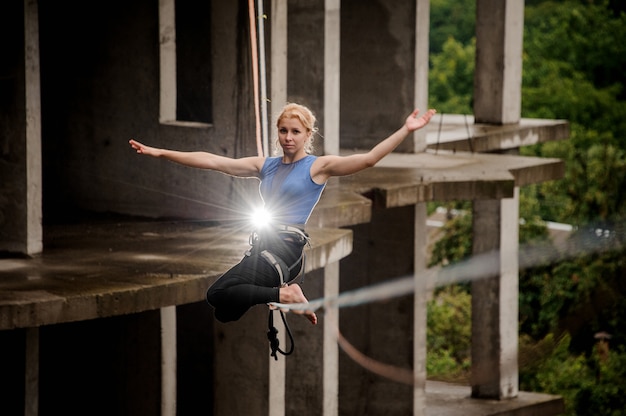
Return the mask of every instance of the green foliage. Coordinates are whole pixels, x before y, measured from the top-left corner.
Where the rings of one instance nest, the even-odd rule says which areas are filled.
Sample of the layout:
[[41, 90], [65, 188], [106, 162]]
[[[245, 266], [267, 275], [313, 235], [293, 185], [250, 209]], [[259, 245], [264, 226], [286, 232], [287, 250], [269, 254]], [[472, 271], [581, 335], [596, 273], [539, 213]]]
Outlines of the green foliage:
[[581, 389], [593, 384], [594, 378], [584, 355], [574, 355], [569, 352], [569, 347], [571, 339], [566, 333], [561, 339], [555, 340], [552, 334], [548, 334], [545, 338], [537, 343], [526, 337], [520, 337], [520, 359], [525, 364], [520, 366], [520, 389], [528, 391], [536, 391], [561, 395], [564, 399], [566, 410], [566, 415], [574, 415], [576, 396]]
[[626, 352], [622, 349], [612, 351], [598, 342], [589, 355], [571, 353], [571, 337], [566, 333], [557, 340], [551, 333], [539, 341], [535, 341], [526, 336], [520, 337], [520, 389], [557, 394], [564, 398], [566, 409], [565, 415], [577, 416], [606, 415], [618, 416], [626, 414], [626, 397], [623, 393], [626, 389]]
[[460, 286], [454, 285], [443, 288], [436, 293], [432, 300], [427, 303], [427, 373], [430, 378], [453, 378], [464, 377], [470, 366], [471, 312], [471, 298], [468, 292]]
[[540, 242], [548, 240], [548, 229], [542, 215], [541, 205], [537, 197], [537, 186], [532, 185], [521, 189], [520, 193], [519, 206], [520, 217], [519, 236], [519, 241], [521, 245], [533, 242]]
[[430, 105], [438, 110], [440, 114], [448, 113], [453, 114], [472, 114], [471, 99], [473, 92], [473, 76], [475, 65], [475, 41], [465, 46], [450, 36], [444, 43], [442, 53], [431, 55], [432, 68], [429, 73]]
[[[568, 119], [571, 131], [569, 140], [550, 142], [521, 149], [523, 155], [560, 158], [566, 163], [564, 179], [523, 187], [520, 193], [520, 285], [520, 380], [522, 389], [560, 394], [565, 398], [568, 415], [625, 415], [626, 346], [626, 249], [626, 84], [626, 2], [600, 0], [571, 0], [561, 1], [527, 0], [525, 9], [522, 95], [522, 117]], [[474, 35], [467, 31], [466, 19], [474, 18], [474, 9], [462, 18], [454, 13], [465, 1], [440, 0], [432, 3], [431, 12], [440, 14], [432, 20], [439, 48], [431, 45], [430, 102], [441, 113], [471, 114], [475, 46]], [[445, 265], [457, 262], [471, 255], [471, 206], [463, 202], [465, 215], [455, 217], [443, 230], [444, 236], [434, 245], [431, 265]], [[461, 375], [468, 364], [460, 353], [465, 347], [460, 340], [459, 346], [443, 343], [452, 337], [435, 322], [436, 333], [429, 334], [428, 370], [441, 378], [446, 371], [453, 375]], [[558, 245], [551, 244], [544, 220], [573, 224], [576, 230], [570, 239]], [[599, 330], [613, 334], [610, 357], [601, 361], [594, 348], [596, 341], [593, 336]], [[438, 320], [454, 320], [454, 315], [437, 310], [439, 298], [435, 298], [431, 307]], [[556, 340], [554, 334], [565, 334]]]
[[622, 228], [601, 228], [593, 226], [583, 227], [574, 232], [569, 239], [559, 246], [543, 244], [534, 250], [533, 267], [520, 270], [520, 313], [521, 331], [537, 339], [552, 331], [567, 331], [575, 335], [576, 347], [580, 352], [588, 350], [594, 332], [607, 331], [614, 333], [619, 344], [624, 344], [626, 336], [620, 323], [626, 318], [626, 284], [623, 283], [626, 270], [626, 261], [623, 254], [624, 238]]
[[429, 46], [431, 53], [436, 54], [440, 53], [445, 42], [451, 38], [464, 42], [474, 37], [475, 31], [475, 16], [476, 4], [475, 0], [430, 0], [430, 21]]
[[[532, 62], [539, 65], [543, 62], [560, 63], [570, 68], [571, 73], [583, 74], [590, 84], [601, 90], [619, 84], [623, 86], [625, 79], [623, 68], [626, 67], [626, 14], [616, 14], [608, 8], [608, 1], [545, 1], [533, 7], [526, 7], [524, 48]], [[621, 95], [620, 99], [625, 99], [626, 95]]]
[[444, 225], [440, 231], [444, 237], [437, 241], [432, 250], [429, 267], [436, 265], [446, 265], [457, 262], [470, 256], [472, 251], [472, 243], [471, 234], [472, 220], [471, 211], [467, 210], [461, 210], [459, 215], [454, 216]]
[[607, 221], [620, 216], [626, 212], [626, 195], [622, 191], [626, 186], [626, 147], [621, 149], [609, 133], [598, 134], [598, 132], [584, 129], [579, 125], [572, 125], [572, 138], [567, 141], [546, 143], [524, 153], [564, 159], [566, 163], [565, 177], [561, 180], [545, 183], [533, 189], [536, 198], [543, 206], [541, 214], [543, 218], [565, 223], [583, 224], [599, 220]]
[[617, 138], [621, 148], [626, 148], [623, 132], [626, 128], [626, 75], [623, 69], [626, 65], [626, 14], [614, 15], [607, 7], [606, 2], [586, 3], [571, 0], [563, 2], [543, 2], [535, 7], [526, 7], [523, 69], [522, 112], [525, 117], [567, 119], [571, 122], [583, 126], [585, 130], [604, 132]]
[[581, 388], [576, 395], [575, 400], [576, 415], [581, 416], [596, 415], [622, 416], [626, 414], [626, 395], [623, 394], [626, 390], [626, 354], [623, 349], [619, 351], [610, 351], [605, 357], [596, 348], [592, 358], [592, 366], [596, 369], [595, 378], [595, 383], [589, 383]]

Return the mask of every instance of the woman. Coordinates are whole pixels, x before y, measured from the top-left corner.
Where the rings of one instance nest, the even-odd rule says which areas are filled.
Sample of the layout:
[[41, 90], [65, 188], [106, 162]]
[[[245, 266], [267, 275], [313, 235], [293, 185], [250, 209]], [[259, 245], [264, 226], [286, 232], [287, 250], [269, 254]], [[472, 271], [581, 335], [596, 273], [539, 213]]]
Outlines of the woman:
[[[426, 126], [436, 111], [431, 109], [418, 118], [419, 109], [414, 110], [407, 118], [403, 126], [366, 153], [343, 156], [332, 155], [312, 156], [312, 141], [317, 130], [315, 116], [308, 108], [291, 102], [284, 107], [277, 120], [277, 142], [282, 150], [282, 155], [274, 157], [253, 156], [235, 159], [205, 152], [184, 152], [150, 147], [131, 139], [130, 144], [138, 153], [163, 158], [190, 167], [213, 170], [237, 177], [256, 177], [261, 180], [260, 189], [267, 210], [272, 213], [274, 227], [251, 235], [252, 247], [240, 263], [236, 265], [219, 278], [207, 291], [207, 300], [215, 309], [215, 317], [222, 322], [238, 320], [252, 305], [276, 303], [309, 303], [298, 284], [287, 284], [299, 274], [302, 267], [303, 252], [307, 239], [304, 227], [326, 184], [330, 177], [350, 175], [373, 166], [392, 151], [412, 132]], [[313, 325], [317, 323], [317, 316], [311, 311], [301, 311]]]

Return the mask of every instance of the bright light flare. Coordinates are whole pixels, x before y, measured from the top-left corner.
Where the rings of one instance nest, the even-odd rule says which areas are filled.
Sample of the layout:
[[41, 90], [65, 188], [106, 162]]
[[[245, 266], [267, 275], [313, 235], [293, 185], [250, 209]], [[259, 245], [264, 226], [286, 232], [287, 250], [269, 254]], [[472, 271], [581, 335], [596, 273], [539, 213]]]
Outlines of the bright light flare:
[[272, 217], [270, 213], [265, 208], [261, 207], [254, 210], [251, 216], [251, 221], [253, 225], [257, 228], [262, 228], [268, 226], [272, 221]]

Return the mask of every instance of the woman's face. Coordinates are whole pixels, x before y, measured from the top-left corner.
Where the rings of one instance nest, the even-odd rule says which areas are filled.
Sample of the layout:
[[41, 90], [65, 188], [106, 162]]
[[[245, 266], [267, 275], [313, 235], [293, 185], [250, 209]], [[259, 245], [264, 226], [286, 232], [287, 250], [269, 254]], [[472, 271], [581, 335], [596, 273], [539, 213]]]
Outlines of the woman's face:
[[285, 155], [295, 155], [300, 152], [304, 152], [304, 146], [309, 137], [309, 133], [300, 121], [299, 119], [294, 117], [295, 118], [283, 118], [278, 124], [278, 139]]

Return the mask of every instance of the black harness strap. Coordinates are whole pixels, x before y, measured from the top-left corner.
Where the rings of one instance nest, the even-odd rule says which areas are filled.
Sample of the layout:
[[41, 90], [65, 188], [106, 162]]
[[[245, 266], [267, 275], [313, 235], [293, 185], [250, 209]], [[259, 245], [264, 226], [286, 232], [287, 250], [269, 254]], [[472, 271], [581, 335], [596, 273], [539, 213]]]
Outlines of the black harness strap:
[[[298, 259], [289, 267], [283, 259], [267, 250], [263, 250], [258, 254], [275, 268], [280, 280], [280, 287], [285, 287], [291, 281], [295, 280], [304, 270], [304, 250]], [[278, 352], [286, 356], [293, 353], [295, 346], [294, 339], [283, 311], [279, 311], [290, 342], [290, 347], [288, 351], [284, 351], [279, 347], [278, 331], [274, 325], [273, 312], [275, 311], [270, 309], [268, 319], [268, 329], [267, 336], [270, 343], [271, 351], [271, 356], [278, 361]], [[299, 274], [291, 280], [291, 270], [297, 266], [301, 262], [302, 262]], [[297, 236], [301, 238], [304, 235], [303, 244], [308, 244], [308, 236], [298, 229]], [[251, 236], [250, 240], [252, 245], [258, 241], [258, 237]], [[294, 232], [290, 230], [284, 230], [290, 233]]]
[[271, 355], [275, 360], [279, 360], [277, 354], [278, 352], [286, 356], [291, 354], [294, 350], [295, 345], [294, 341], [293, 336], [287, 323], [284, 313], [280, 310], [280, 314], [289, 337], [290, 343], [290, 349], [286, 352], [281, 349], [280, 350], [278, 336], [277, 338], [278, 331], [273, 324], [273, 310], [270, 310], [268, 318], [268, 325], [269, 329], [267, 334], [271, 349]]
[[[295, 346], [293, 336], [288, 325], [284, 312], [280, 311], [280, 314], [290, 340], [290, 349], [286, 352], [279, 348], [278, 330], [275, 328], [274, 323], [273, 314], [274, 310], [270, 310], [268, 317], [268, 331], [267, 336], [270, 343], [271, 351], [271, 355], [275, 360], [279, 360], [277, 354], [278, 352], [285, 356], [290, 355], [293, 351]], [[260, 251], [260, 256], [263, 258], [276, 269], [280, 279], [281, 287], [286, 286], [285, 278], [289, 279], [290, 275], [290, 269], [284, 261], [279, 257], [274, 255], [267, 250]], [[294, 265], [300, 261], [298, 260]]]

